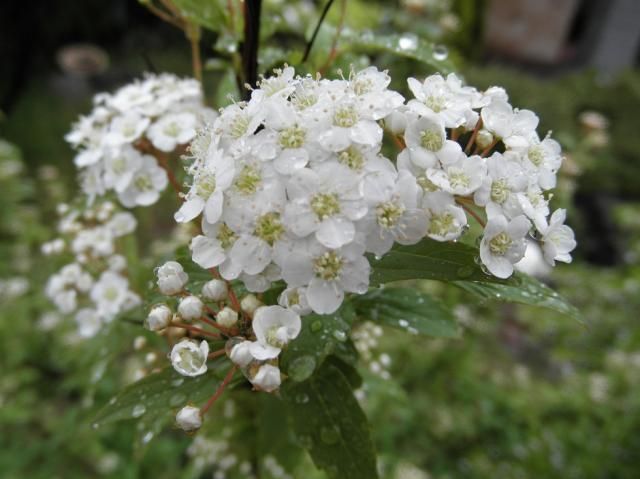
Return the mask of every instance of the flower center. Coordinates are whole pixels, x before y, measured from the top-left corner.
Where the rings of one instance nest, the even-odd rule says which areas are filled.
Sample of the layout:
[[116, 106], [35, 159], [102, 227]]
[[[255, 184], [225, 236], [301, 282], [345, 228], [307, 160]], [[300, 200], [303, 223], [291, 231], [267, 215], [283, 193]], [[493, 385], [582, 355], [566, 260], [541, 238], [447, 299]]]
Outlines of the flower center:
[[230, 134], [233, 138], [237, 139], [243, 136], [247, 132], [249, 124], [249, 118], [243, 113], [238, 113], [231, 122], [230, 129]]
[[280, 213], [276, 212], [270, 212], [260, 216], [257, 220], [254, 234], [266, 242], [271, 246], [280, 239], [285, 230], [280, 219]]
[[126, 170], [126, 163], [127, 163], [125, 159], [121, 157], [118, 157], [111, 162], [111, 167], [113, 172], [119, 175], [125, 172]]
[[196, 191], [197, 195], [205, 199], [209, 198], [215, 191], [216, 187], [216, 179], [215, 175], [209, 172], [203, 172], [198, 176], [196, 184]]
[[528, 151], [528, 158], [534, 165], [539, 167], [543, 163], [544, 157], [544, 153], [542, 148], [538, 145], [531, 147]]
[[134, 181], [134, 184], [137, 189], [141, 191], [146, 191], [151, 190], [153, 189], [153, 185], [149, 176], [147, 175], [140, 175], [139, 177], [138, 175]]
[[361, 78], [357, 79], [352, 83], [355, 94], [359, 96], [370, 92], [373, 88], [373, 83], [371, 79], [367, 78]]
[[293, 126], [288, 128], [281, 131], [279, 135], [279, 143], [282, 148], [288, 148], [292, 149], [297, 148], [301, 148], [304, 144], [306, 136], [306, 130], [298, 125]]
[[314, 259], [314, 271], [317, 277], [327, 281], [334, 280], [339, 277], [343, 264], [343, 259], [334, 251], [329, 251]]
[[443, 144], [443, 139], [440, 133], [436, 131], [432, 130], [426, 130], [421, 132], [420, 133], [420, 142], [422, 147], [428, 150], [433, 152], [438, 151], [442, 148]]
[[261, 182], [261, 176], [260, 172], [256, 167], [249, 165], [245, 165], [240, 172], [235, 182], [235, 186], [237, 190], [246, 195], [251, 195], [256, 192]]
[[432, 182], [424, 174], [422, 175], [417, 177], [416, 179], [419, 186], [426, 192], [434, 192], [438, 190], [439, 188]]
[[425, 99], [425, 105], [429, 108], [436, 113], [442, 111], [445, 107], [445, 101], [444, 97], [440, 96], [430, 96]]
[[123, 136], [127, 137], [131, 137], [135, 135], [136, 131], [136, 127], [135, 123], [131, 122], [129, 123], [125, 123], [122, 130]]
[[344, 106], [337, 109], [334, 114], [333, 119], [334, 125], [341, 127], [348, 128], [352, 127], [356, 124], [358, 120], [358, 116], [356, 111], [354, 107], [350, 106]]
[[323, 220], [340, 212], [340, 206], [337, 193], [318, 193], [311, 199], [310, 204], [311, 208], [320, 220]]
[[278, 348], [283, 348], [287, 343], [286, 329], [282, 326], [273, 326], [266, 331], [265, 337], [267, 343], [272, 346]]
[[454, 189], [460, 187], [465, 188], [469, 187], [470, 182], [470, 178], [465, 172], [460, 169], [456, 168], [451, 168], [448, 173], [449, 180], [450, 184]]
[[501, 204], [506, 201], [510, 194], [510, 190], [506, 178], [501, 178], [492, 182], [490, 196], [492, 201], [496, 203]]
[[489, 248], [492, 254], [501, 256], [505, 255], [511, 246], [513, 242], [510, 236], [505, 232], [501, 232], [492, 238], [489, 242]]
[[226, 223], [222, 223], [220, 227], [216, 238], [220, 242], [222, 247], [226, 250], [232, 246], [236, 239], [236, 235], [229, 227]]
[[383, 228], [389, 229], [394, 227], [398, 222], [405, 210], [405, 207], [393, 201], [389, 201], [384, 203], [379, 204], [376, 208], [377, 222]]
[[202, 354], [198, 351], [194, 351], [184, 348], [186, 349], [182, 349], [178, 352], [179, 360], [179, 364], [182, 369], [188, 371], [193, 371], [199, 369], [200, 365], [203, 361]]
[[104, 299], [111, 302], [115, 301], [118, 297], [119, 296], [118, 291], [115, 287], [109, 287], [105, 289], [103, 296]]
[[365, 163], [365, 159], [363, 154], [360, 151], [353, 147], [349, 147], [348, 149], [344, 150], [338, 154], [338, 161], [351, 169], [356, 171], [360, 171], [363, 167]]
[[174, 122], [172, 122], [168, 124], [163, 128], [163, 133], [168, 136], [173, 137], [177, 137], [180, 132], [180, 128], [178, 124]]
[[456, 221], [454, 216], [449, 212], [444, 212], [446, 213], [432, 215], [430, 222], [429, 229], [429, 233], [434, 235], [441, 236], [445, 236], [456, 229]]

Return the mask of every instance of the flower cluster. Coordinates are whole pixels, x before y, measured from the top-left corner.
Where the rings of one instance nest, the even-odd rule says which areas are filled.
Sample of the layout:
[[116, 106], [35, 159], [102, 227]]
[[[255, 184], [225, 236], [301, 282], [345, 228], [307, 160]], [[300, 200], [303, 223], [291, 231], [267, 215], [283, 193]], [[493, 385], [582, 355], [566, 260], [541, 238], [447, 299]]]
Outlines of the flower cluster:
[[[157, 284], [159, 291], [168, 296], [167, 300], [152, 307], [145, 321], [146, 328], [177, 340], [169, 355], [173, 367], [181, 375], [193, 377], [207, 373], [207, 361], [220, 355], [227, 355], [257, 389], [272, 392], [281, 385], [281, 377], [277, 358], [289, 342], [297, 337], [301, 329], [301, 317], [292, 310], [277, 306], [264, 306], [252, 293], [238, 300], [224, 280], [212, 279], [201, 285], [188, 285], [189, 277], [179, 262], [169, 261], [156, 270]], [[210, 353], [209, 340], [220, 340], [228, 337], [224, 348]], [[198, 417], [193, 409], [184, 409], [183, 418]], [[185, 335], [190, 334], [206, 338], [202, 341]], [[201, 326], [193, 326], [189, 324], [200, 321]]]
[[[562, 160], [559, 144], [548, 136], [540, 138], [536, 132], [538, 118], [532, 111], [513, 109], [504, 90], [495, 87], [483, 92], [464, 85], [455, 75], [434, 75], [421, 82], [411, 77], [407, 82], [415, 98], [406, 102], [400, 94], [389, 89], [390, 77], [372, 66], [338, 81], [297, 76], [289, 66], [261, 82], [248, 101], [224, 108], [212, 126], [201, 131], [190, 147], [193, 160], [187, 171], [193, 179], [175, 219], [185, 223], [202, 215], [202, 233], [191, 240], [192, 259], [203, 268], [217, 268], [225, 280], [240, 279], [251, 292], [267, 291], [273, 281], [283, 279], [288, 286], [278, 302], [298, 314], [330, 314], [338, 309], [346, 293], [366, 293], [369, 283], [370, 265], [366, 253], [381, 257], [395, 244], [412, 245], [427, 237], [437, 241], [455, 241], [466, 231], [469, 213], [485, 227], [480, 246], [480, 260], [490, 273], [501, 278], [509, 277], [526, 250], [526, 236], [536, 231], [547, 262], [570, 261], [570, 251], [576, 246], [571, 229], [564, 225], [565, 213], [560, 209], [549, 216], [549, 194]], [[384, 129], [401, 149], [394, 162], [382, 155]]]
[[130, 212], [119, 211], [115, 204], [109, 201], [103, 201], [85, 209], [71, 208], [67, 205], [58, 205], [61, 216], [58, 226], [59, 237], [42, 245], [42, 252], [47, 255], [71, 253], [74, 259], [49, 278], [44, 292], [62, 314], [74, 313], [80, 335], [84, 337], [94, 336], [101, 328], [103, 324], [111, 321], [120, 313], [130, 310], [141, 303], [140, 298], [130, 288], [127, 276], [127, 263], [125, 257], [118, 253], [118, 239], [133, 232], [138, 222]]
[[64, 138], [79, 151], [74, 160], [81, 173], [82, 190], [91, 198], [104, 195], [108, 191], [114, 191], [124, 207], [147, 206], [156, 202], [168, 183], [167, 174], [162, 166], [172, 152], [178, 151], [195, 137], [197, 128], [216, 115], [203, 105], [201, 86], [196, 80], [179, 78], [170, 74], [157, 75], [148, 75], [142, 80], [126, 85], [112, 94], [103, 93], [94, 97], [94, 108], [89, 115], [81, 118]]

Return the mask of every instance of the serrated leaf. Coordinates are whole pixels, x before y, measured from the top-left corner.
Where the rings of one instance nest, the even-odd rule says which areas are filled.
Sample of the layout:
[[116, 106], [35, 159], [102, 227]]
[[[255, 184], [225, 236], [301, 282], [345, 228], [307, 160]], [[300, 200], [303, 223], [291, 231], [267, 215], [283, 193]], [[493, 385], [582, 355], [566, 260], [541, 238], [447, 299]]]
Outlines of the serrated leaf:
[[98, 412], [94, 420], [94, 427], [98, 427], [111, 422], [127, 419], [140, 418], [148, 423], [159, 421], [165, 423], [180, 408], [189, 402], [196, 404], [201, 403], [214, 393], [230, 366], [227, 361], [217, 361], [205, 374], [192, 378], [182, 376], [170, 367], [159, 372], [151, 374], [139, 381], [130, 385], [123, 390]]
[[364, 413], [353, 395], [349, 381], [341, 371], [331, 361], [327, 361], [309, 380], [299, 383], [292, 381], [286, 382], [281, 389], [283, 398], [287, 401], [289, 414], [300, 444], [308, 450], [316, 466], [325, 471], [330, 479], [374, 479], [378, 477], [376, 466], [376, 457], [368, 423]]
[[353, 299], [354, 304], [358, 315], [377, 323], [408, 331], [414, 334], [422, 334], [434, 337], [457, 337], [459, 333], [458, 326], [451, 312], [441, 303], [428, 295], [413, 289], [403, 288], [384, 288], [370, 291], [364, 295]]
[[172, 2], [179, 10], [184, 17], [193, 23], [213, 31], [218, 31], [225, 26], [225, 12], [218, 0], [172, 0]]
[[404, 58], [408, 58], [425, 64], [431, 67], [436, 71], [443, 73], [447, 73], [454, 70], [454, 65], [442, 51], [442, 47], [437, 47], [431, 42], [411, 33], [395, 34], [383, 35], [368, 31], [364, 32], [343, 32], [341, 39], [341, 43], [342, 49], [357, 50], [362, 50], [368, 52], [387, 52]]
[[342, 348], [348, 341], [348, 336], [355, 316], [355, 312], [349, 303], [343, 303], [342, 307], [335, 313], [330, 315], [322, 315], [312, 314], [302, 317], [302, 330], [296, 339], [290, 343], [280, 358], [280, 366], [283, 372], [294, 381], [303, 381], [309, 378], [322, 363], [327, 356], [338, 349], [348, 355], [348, 347]]
[[415, 245], [407, 246], [397, 245], [379, 260], [370, 256], [370, 262], [372, 267], [371, 284], [378, 285], [394, 281], [416, 279], [429, 279], [445, 281], [468, 280], [490, 282], [504, 282], [504, 281], [484, 273], [481, 268], [475, 261], [478, 252], [475, 248], [458, 242], [440, 242], [429, 239], [425, 239]]
[[503, 284], [472, 281], [458, 281], [453, 284], [485, 300], [492, 300], [517, 303], [545, 308], [561, 313], [582, 322], [579, 310], [556, 292], [533, 277], [518, 272], [508, 283]]

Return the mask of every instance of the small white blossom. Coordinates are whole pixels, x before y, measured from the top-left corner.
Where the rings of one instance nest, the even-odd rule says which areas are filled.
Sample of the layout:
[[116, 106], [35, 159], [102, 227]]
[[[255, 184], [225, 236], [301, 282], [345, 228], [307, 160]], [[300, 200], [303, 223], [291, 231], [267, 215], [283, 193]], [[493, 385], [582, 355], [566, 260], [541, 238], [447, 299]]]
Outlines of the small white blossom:
[[525, 216], [519, 216], [509, 221], [505, 216], [499, 214], [488, 219], [480, 246], [480, 257], [483, 263], [492, 274], [500, 278], [507, 278], [513, 274], [514, 264], [523, 258], [526, 247], [525, 237], [532, 225]]
[[202, 289], [202, 293], [203, 297], [209, 300], [217, 302], [222, 301], [226, 299], [228, 295], [228, 289], [227, 284], [225, 281], [217, 279], [212, 279], [203, 285]]
[[251, 353], [256, 359], [263, 360], [271, 359], [277, 357], [282, 349], [293, 339], [295, 339], [300, 332], [301, 328], [301, 321], [299, 315], [292, 311], [278, 306], [264, 306], [257, 309], [255, 312], [252, 324], [257, 340], [252, 344], [250, 349]]
[[181, 291], [188, 281], [188, 276], [184, 271], [182, 265], [174, 261], [167, 262], [156, 270], [157, 280], [157, 284], [160, 290], [163, 294], [170, 295], [176, 294]]
[[234, 310], [228, 307], [223, 307], [216, 315], [216, 321], [222, 326], [226, 328], [230, 328], [235, 326], [238, 321], [238, 313]]
[[175, 344], [170, 354], [170, 359], [175, 370], [180, 374], [186, 376], [196, 376], [204, 374], [207, 370], [207, 362], [209, 351], [209, 346], [207, 342], [203, 340], [199, 345], [196, 341], [188, 340], [183, 340]]
[[258, 389], [267, 392], [272, 392], [278, 389], [281, 383], [281, 376], [279, 368], [270, 364], [262, 364], [250, 382]]
[[176, 415], [176, 423], [179, 428], [186, 432], [192, 432], [198, 430], [202, 425], [202, 416], [199, 408], [192, 406], [185, 406], [181, 409], [180, 409]]
[[192, 296], [186, 296], [180, 300], [178, 307], [178, 312], [182, 318], [189, 321], [197, 319], [201, 317], [203, 313], [204, 305], [200, 299], [196, 296], [190, 295]]
[[551, 216], [548, 223], [545, 218], [539, 218], [536, 222], [536, 226], [542, 235], [541, 243], [544, 259], [550, 266], [555, 266], [555, 261], [560, 261], [570, 263], [572, 260], [570, 253], [577, 246], [573, 230], [568, 226], [564, 224], [566, 217], [566, 210], [562, 209], [557, 209]]
[[255, 359], [251, 353], [250, 348], [251, 350], [252, 341], [246, 340], [234, 345], [231, 349], [229, 356], [232, 362], [238, 366], [243, 368], [247, 366]]
[[145, 320], [145, 327], [152, 331], [159, 331], [168, 327], [172, 318], [173, 314], [171, 310], [167, 305], [162, 304], [153, 307]]

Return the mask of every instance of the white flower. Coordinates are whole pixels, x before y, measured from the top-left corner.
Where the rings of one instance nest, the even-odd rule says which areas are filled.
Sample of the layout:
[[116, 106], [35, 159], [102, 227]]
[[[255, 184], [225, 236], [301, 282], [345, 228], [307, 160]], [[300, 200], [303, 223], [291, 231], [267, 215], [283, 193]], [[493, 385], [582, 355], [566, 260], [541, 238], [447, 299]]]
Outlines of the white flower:
[[138, 151], [129, 145], [124, 145], [119, 148], [112, 148], [107, 150], [104, 156], [104, 181], [105, 187], [114, 189], [117, 192], [121, 192], [129, 185], [133, 178], [135, 172], [141, 167], [144, 156]]
[[445, 191], [452, 194], [462, 196], [468, 196], [480, 187], [484, 182], [487, 172], [487, 167], [483, 158], [477, 155], [468, 157], [462, 152], [456, 161], [445, 165], [441, 168], [431, 168], [427, 169], [427, 178], [435, 185]]
[[222, 213], [223, 201], [223, 193], [232, 183], [235, 172], [233, 160], [225, 155], [213, 142], [208, 149], [207, 156], [202, 161], [198, 161], [192, 166], [194, 178], [193, 183], [185, 198], [185, 202], [175, 215], [175, 221], [182, 223], [190, 221], [204, 211], [205, 218], [210, 223], [215, 223], [219, 220]]
[[285, 225], [295, 234], [300, 237], [305, 237], [314, 232], [319, 242], [330, 248], [338, 248], [353, 241], [356, 231], [353, 222], [362, 218], [368, 212], [359, 187], [358, 178], [348, 167], [335, 162], [321, 164], [314, 170], [306, 168], [295, 173], [286, 187], [290, 200], [285, 209], [284, 218]]
[[173, 314], [170, 308], [167, 305], [161, 304], [160, 305], [154, 306], [149, 313], [144, 323], [146, 328], [151, 331], [159, 331], [169, 326], [170, 322], [172, 318]]
[[141, 137], [151, 121], [145, 117], [134, 111], [130, 111], [120, 116], [116, 116], [111, 123], [108, 131], [105, 137], [105, 141], [109, 146], [118, 147], [125, 144], [129, 144]]
[[157, 284], [160, 290], [163, 294], [170, 295], [176, 294], [180, 292], [188, 281], [188, 276], [184, 271], [182, 265], [174, 261], [167, 262], [156, 270], [157, 280]]
[[165, 152], [171, 152], [179, 145], [186, 144], [195, 137], [198, 120], [195, 114], [190, 112], [181, 112], [179, 113], [168, 113], [157, 120], [150, 126], [146, 134], [153, 145], [159, 150]]
[[217, 302], [222, 301], [226, 299], [228, 295], [228, 289], [227, 284], [225, 281], [217, 279], [212, 279], [203, 285], [202, 289], [202, 293], [203, 297], [209, 300]]
[[558, 142], [548, 137], [544, 138], [541, 142], [535, 133], [529, 139], [529, 145], [525, 148], [519, 150], [523, 155], [526, 161], [526, 169], [530, 171], [530, 175], [534, 178], [539, 186], [544, 190], [553, 189], [556, 185], [556, 175], [562, 163], [561, 147]]
[[144, 155], [140, 168], [136, 170], [131, 181], [125, 189], [118, 193], [118, 197], [120, 201], [125, 207], [144, 206], [148, 206], [156, 202], [159, 198], [161, 193], [166, 187], [168, 183], [167, 175], [164, 169], [160, 167], [152, 156], [148, 155]]
[[183, 340], [175, 344], [170, 354], [170, 359], [174, 368], [179, 374], [192, 377], [204, 374], [207, 370], [207, 362], [209, 351], [209, 346], [207, 342], [203, 340], [199, 345], [196, 341], [190, 340]]
[[277, 357], [282, 349], [293, 339], [297, 337], [301, 329], [301, 323], [300, 316], [294, 312], [279, 306], [264, 306], [257, 309], [255, 312], [252, 324], [257, 341], [252, 344], [250, 349], [251, 353], [256, 359], [263, 360], [271, 359]]
[[90, 293], [90, 297], [94, 301], [97, 310], [101, 317], [110, 320], [125, 309], [125, 302], [127, 301], [129, 293], [128, 284], [128, 280], [122, 276], [112, 271], [107, 270], [102, 273], [99, 279], [93, 286]]
[[222, 326], [226, 328], [230, 328], [235, 326], [238, 321], [238, 313], [234, 310], [226, 306], [220, 310], [216, 315], [216, 321]]
[[436, 115], [431, 113], [409, 122], [405, 132], [405, 140], [412, 162], [422, 168], [432, 168], [437, 166], [439, 161], [444, 164], [448, 164], [457, 160], [461, 153], [461, 146], [456, 142], [446, 139], [445, 126], [443, 120]]
[[474, 192], [474, 200], [477, 205], [482, 206], [487, 206], [491, 204], [500, 208], [507, 217], [514, 217], [523, 213], [522, 208], [517, 193], [525, 192], [529, 183], [529, 179], [525, 171], [514, 154], [510, 153], [501, 154], [495, 152], [491, 157], [487, 159], [487, 174], [482, 185]]
[[231, 349], [229, 356], [232, 362], [238, 366], [242, 368], [247, 366], [255, 359], [249, 350], [253, 342], [246, 340], [234, 345]]
[[126, 211], [119, 212], [114, 214], [107, 224], [107, 226], [111, 232], [115, 237], [120, 237], [133, 232], [137, 225], [137, 221], [134, 215]]
[[75, 313], [75, 318], [78, 328], [78, 334], [84, 338], [89, 338], [94, 336], [98, 333], [102, 326], [102, 321], [99, 314], [96, 310], [89, 308], [82, 308]]
[[281, 375], [278, 367], [268, 364], [262, 364], [257, 372], [251, 380], [251, 383], [258, 389], [267, 392], [272, 392], [278, 389], [281, 383]]
[[180, 409], [176, 415], [176, 423], [180, 429], [186, 432], [192, 432], [198, 430], [202, 425], [202, 417], [199, 408], [192, 406], [185, 406], [181, 409]]
[[566, 210], [562, 209], [557, 209], [551, 216], [549, 222], [544, 218], [538, 218], [535, 223], [538, 230], [542, 235], [541, 243], [544, 259], [550, 266], [555, 266], [555, 261], [560, 261], [570, 263], [572, 260], [570, 253], [577, 246], [573, 230], [568, 226], [564, 225], [566, 218]]
[[539, 120], [535, 114], [529, 110], [514, 110], [508, 102], [502, 99], [495, 97], [488, 106], [482, 108], [481, 113], [484, 127], [498, 137], [502, 139], [506, 146], [510, 148], [528, 146], [528, 140], [531, 136], [537, 127]]
[[480, 257], [483, 263], [492, 274], [500, 278], [507, 278], [512, 275], [514, 269], [513, 265], [523, 258], [526, 247], [525, 237], [532, 225], [525, 216], [521, 215], [516, 217], [510, 221], [503, 215], [496, 215], [488, 219], [480, 246]]
[[350, 244], [338, 249], [328, 249], [313, 239], [295, 241], [278, 253], [276, 260], [282, 269], [282, 276], [290, 287], [307, 286], [306, 294], [309, 305], [317, 314], [330, 314], [336, 311], [342, 303], [345, 291], [361, 294], [367, 291], [369, 282], [370, 266], [364, 255], [364, 244], [360, 241], [355, 241]]
[[422, 197], [422, 189], [417, 185], [415, 177], [406, 171], [401, 171], [393, 188], [379, 201], [371, 207], [367, 216], [364, 220], [368, 233], [366, 239], [366, 249], [378, 256], [381, 256], [390, 250], [394, 242], [407, 245], [416, 243], [425, 236], [428, 223], [427, 213], [419, 204]]
[[264, 305], [254, 294], [246, 294], [240, 301], [240, 307], [242, 311], [251, 316], [253, 316], [257, 309]]
[[200, 299], [196, 296], [189, 295], [185, 297], [180, 300], [178, 307], [178, 312], [183, 319], [188, 320], [193, 320], [197, 319], [201, 317], [203, 313], [204, 305]]
[[442, 191], [438, 191], [431, 193], [425, 193], [423, 204], [429, 215], [429, 225], [427, 231], [427, 235], [431, 238], [438, 241], [451, 241], [457, 239], [463, 232], [467, 224], [467, 218], [463, 209], [457, 205], [452, 195]]
[[290, 287], [282, 291], [278, 298], [278, 302], [281, 306], [291, 310], [301, 316], [306, 315], [312, 312], [312, 310], [306, 298], [306, 288], [302, 287]]

